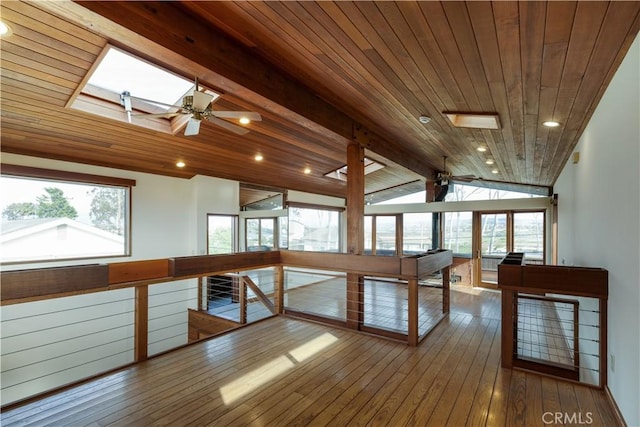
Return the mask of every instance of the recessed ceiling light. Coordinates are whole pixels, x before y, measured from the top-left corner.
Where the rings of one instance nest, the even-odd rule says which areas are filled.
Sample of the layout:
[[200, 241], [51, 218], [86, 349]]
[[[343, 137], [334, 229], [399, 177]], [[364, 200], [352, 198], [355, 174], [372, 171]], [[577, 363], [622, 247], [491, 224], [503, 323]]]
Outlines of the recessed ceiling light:
[[542, 124], [547, 127], [556, 127], [560, 126], [560, 123], [556, 121], [546, 121], [542, 123]]
[[2, 21], [0, 21], [0, 37], [6, 37], [11, 35], [12, 33], [12, 31], [9, 25]]
[[499, 173], [498, 169], [493, 169], [491, 172], [494, 174], [498, 174]]
[[488, 159], [484, 162], [488, 165], [492, 165], [494, 164], [494, 160], [492, 159]]
[[182, 161], [178, 161], [177, 163], [176, 161], [176, 166], [180, 168], [186, 167], [185, 166], [186, 164]]
[[241, 117], [239, 120], [240, 123], [244, 125], [248, 124], [250, 123], [250, 119], [246, 117]]
[[307, 167], [307, 168], [304, 169], [304, 174], [309, 174], [311, 173], [311, 169]]
[[482, 152], [486, 152], [487, 150], [488, 149], [484, 146], [479, 146], [478, 148], [477, 146], [477, 151]]
[[254, 157], [256, 161], [261, 161], [263, 160], [263, 156], [260, 154], [256, 154], [258, 155], [254, 155], [256, 156]]
[[422, 116], [418, 116], [420, 117], [418, 118], [420, 123], [425, 124], [429, 123], [431, 120], [431, 118], [427, 116], [423, 115]]

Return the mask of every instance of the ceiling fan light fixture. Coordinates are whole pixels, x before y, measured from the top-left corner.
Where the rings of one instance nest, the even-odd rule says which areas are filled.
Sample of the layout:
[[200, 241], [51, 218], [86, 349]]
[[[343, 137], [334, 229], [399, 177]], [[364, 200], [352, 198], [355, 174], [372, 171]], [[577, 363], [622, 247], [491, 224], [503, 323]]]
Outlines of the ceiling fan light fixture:
[[560, 123], [556, 121], [546, 121], [542, 123], [543, 126], [548, 127], [556, 127], [560, 126]]
[[250, 119], [246, 117], [242, 117], [239, 119], [239, 123], [245, 125], [250, 123]]

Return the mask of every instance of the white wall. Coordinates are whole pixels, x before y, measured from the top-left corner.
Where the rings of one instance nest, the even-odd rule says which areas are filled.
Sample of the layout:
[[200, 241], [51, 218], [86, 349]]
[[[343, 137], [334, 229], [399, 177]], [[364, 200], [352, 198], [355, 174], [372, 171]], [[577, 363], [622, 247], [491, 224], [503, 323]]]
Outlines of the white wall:
[[203, 176], [197, 176], [192, 179], [194, 183], [194, 191], [196, 206], [196, 214], [195, 223], [201, 232], [197, 233], [197, 255], [203, 255], [207, 253], [207, 214], [239, 215], [239, 182]]
[[575, 149], [581, 154], [578, 164], [567, 163], [553, 190], [559, 194], [559, 219], [558, 223], [559, 263], [579, 266], [602, 267], [609, 271], [609, 316], [608, 320], [609, 354], [608, 385], [627, 423], [633, 427], [640, 424], [640, 289], [640, 39], [637, 38], [609, 86]]

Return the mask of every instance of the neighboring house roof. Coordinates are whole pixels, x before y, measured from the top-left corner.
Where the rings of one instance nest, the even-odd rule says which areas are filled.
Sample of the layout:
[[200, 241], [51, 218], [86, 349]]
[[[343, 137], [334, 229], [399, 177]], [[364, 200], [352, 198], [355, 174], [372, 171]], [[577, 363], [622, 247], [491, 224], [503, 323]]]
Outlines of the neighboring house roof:
[[100, 229], [96, 227], [79, 222], [69, 218], [40, 218], [38, 219], [33, 219], [9, 221], [3, 221], [0, 227], [0, 243], [6, 243], [27, 236], [39, 233], [49, 229], [59, 227], [57, 226], [65, 225], [102, 238], [111, 240], [115, 242], [121, 242], [123, 237], [113, 233]]

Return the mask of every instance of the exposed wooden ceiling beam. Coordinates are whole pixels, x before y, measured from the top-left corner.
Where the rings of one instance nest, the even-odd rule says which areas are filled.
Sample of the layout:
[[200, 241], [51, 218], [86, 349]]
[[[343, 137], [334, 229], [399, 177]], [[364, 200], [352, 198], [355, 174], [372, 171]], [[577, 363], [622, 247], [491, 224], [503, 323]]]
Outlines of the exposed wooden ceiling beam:
[[[254, 52], [237, 43], [221, 32], [186, 12], [177, 2], [107, 2], [77, 1], [80, 5], [165, 48], [178, 53], [186, 58], [247, 89], [241, 96], [247, 101], [259, 105], [266, 98], [287, 109], [298, 114], [347, 140], [352, 139], [352, 130], [357, 124], [348, 116], [317, 96], [308, 88], [277, 68], [263, 60]], [[431, 176], [434, 172], [422, 156], [405, 149], [399, 144], [394, 144], [370, 132], [367, 148], [423, 176]]]

